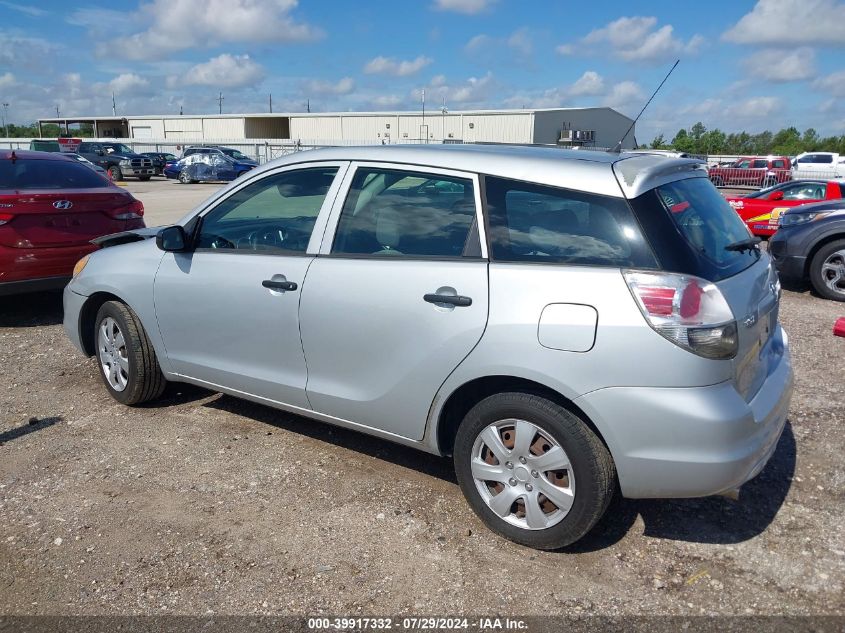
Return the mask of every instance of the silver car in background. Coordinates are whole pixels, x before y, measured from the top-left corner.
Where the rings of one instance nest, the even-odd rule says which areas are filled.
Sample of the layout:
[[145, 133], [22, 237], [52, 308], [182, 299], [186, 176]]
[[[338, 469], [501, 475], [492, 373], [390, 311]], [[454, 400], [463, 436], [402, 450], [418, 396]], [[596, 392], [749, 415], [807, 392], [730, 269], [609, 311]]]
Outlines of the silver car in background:
[[577, 541], [599, 521], [617, 487], [628, 498], [696, 497], [733, 491], [760, 471], [774, 451], [785, 423], [794, 383], [786, 335], [778, 323], [780, 286], [767, 253], [761, 252], [740, 219], [713, 187], [701, 161], [660, 156], [497, 146], [392, 146], [314, 150], [279, 159], [249, 173], [198, 207], [175, 226], [124, 233], [99, 240], [103, 248], [80, 263], [64, 294], [66, 334], [84, 354], [96, 357], [105, 386], [115, 399], [130, 406], [157, 398], [168, 381], [187, 382], [453, 458], [458, 480], [471, 507], [491, 529], [517, 542], [540, 549], [556, 549]]

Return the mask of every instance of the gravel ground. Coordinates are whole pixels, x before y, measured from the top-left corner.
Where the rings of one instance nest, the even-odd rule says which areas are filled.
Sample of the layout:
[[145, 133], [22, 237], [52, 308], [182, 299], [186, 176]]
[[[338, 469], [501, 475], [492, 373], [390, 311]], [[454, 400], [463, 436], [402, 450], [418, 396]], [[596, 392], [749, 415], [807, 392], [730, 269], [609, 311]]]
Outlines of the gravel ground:
[[130, 410], [106, 395], [93, 362], [76, 354], [62, 333], [59, 295], [0, 298], [0, 614], [460, 614], [544, 615], [553, 614], [845, 614], [845, 478], [842, 467], [845, 396], [841, 387], [845, 341], [831, 337], [831, 325], [845, 307], [798, 290], [785, 292], [781, 317], [791, 335], [798, 385], [788, 425], [769, 467], [743, 489], [739, 503], [717, 498], [683, 501], [615, 501], [605, 519], [587, 538], [566, 552], [540, 553], [512, 544], [489, 533], [464, 503], [448, 461], [198, 388], [173, 385], [157, 405]]

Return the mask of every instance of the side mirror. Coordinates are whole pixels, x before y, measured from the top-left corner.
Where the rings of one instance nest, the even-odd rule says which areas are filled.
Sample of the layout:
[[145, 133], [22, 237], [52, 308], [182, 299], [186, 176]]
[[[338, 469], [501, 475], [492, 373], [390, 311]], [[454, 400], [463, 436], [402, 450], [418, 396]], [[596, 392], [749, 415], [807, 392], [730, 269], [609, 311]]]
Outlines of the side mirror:
[[775, 201], [782, 200], [784, 199], [784, 195], [783, 191], [776, 191], [769, 196], [769, 200]]
[[175, 225], [161, 229], [156, 236], [156, 244], [159, 249], [166, 252], [184, 252], [187, 248], [187, 236], [182, 226]]

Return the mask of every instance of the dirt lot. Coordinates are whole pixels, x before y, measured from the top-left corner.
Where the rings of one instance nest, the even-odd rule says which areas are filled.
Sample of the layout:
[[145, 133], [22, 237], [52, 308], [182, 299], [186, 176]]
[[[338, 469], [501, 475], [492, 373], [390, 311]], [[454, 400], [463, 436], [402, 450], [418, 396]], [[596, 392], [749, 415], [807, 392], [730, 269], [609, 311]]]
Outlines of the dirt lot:
[[130, 410], [109, 399], [92, 362], [76, 355], [62, 333], [60, 297], [0, 298], [0, 613], [11, 614], [395, 614], [752, 614], [842, 614], [845, 610], [845, 477], [842, 466], [845, 395], [842, 388], [844, 342], [829, 333], [845, 306], [821, 300], [805, 292], [785, 292], [781, 318], [791, 334], [798, 386], [788, 425], [772, 461], [761, 475], [745, 487], [738, 503], [716, 498], [685, 501], [617, 501], [597, 530], [570, 551], [543, 554], [506, 542], [487, 531], [463, 501], [448, 461], [200, 389], [172, 385], [162, 403]]

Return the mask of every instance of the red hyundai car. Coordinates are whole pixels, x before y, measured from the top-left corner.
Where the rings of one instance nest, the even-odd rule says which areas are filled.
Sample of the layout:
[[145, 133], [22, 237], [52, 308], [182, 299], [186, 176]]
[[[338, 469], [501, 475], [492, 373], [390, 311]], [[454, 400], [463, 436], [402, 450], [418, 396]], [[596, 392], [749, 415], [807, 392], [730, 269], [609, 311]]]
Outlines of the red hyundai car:
[[727, 201], [737, 212], [754, 235], [765, 237], [773, 235], [778, 227], [778, 221], [781, 214], [791, 208], [799, 205], [826, 200], [840, 199], [845, 197], [845, 181], [805, 180], [787, 182], [743, 196], [725, 196]]
[[143, 204], [126, 191], [77, 161], [57, 153], [10, 150], [0, 150], [0, 296], [63, 287], [70, 278], [75, 264], [79, 259], [97, 248], [90, 242], [93, 238], [130, 229], [144, 228]]

